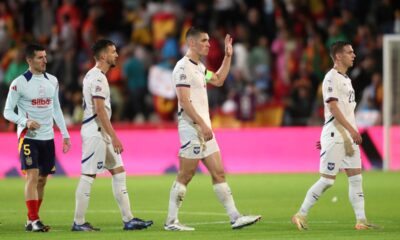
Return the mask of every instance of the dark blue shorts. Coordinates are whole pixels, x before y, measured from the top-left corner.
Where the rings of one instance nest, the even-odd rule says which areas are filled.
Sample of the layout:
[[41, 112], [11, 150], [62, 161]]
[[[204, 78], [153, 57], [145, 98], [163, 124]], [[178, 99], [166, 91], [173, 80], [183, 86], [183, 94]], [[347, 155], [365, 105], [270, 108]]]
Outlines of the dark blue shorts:
[[54, 140], [37, 140], [24, 138], [20, 139], [19, 150], [20, 154], [21, 168], [22, 170], [33, 169], [39, 169], [39, 174], [42, 175], [54, 174], [56, 169], [55, 164], [55, 151]]

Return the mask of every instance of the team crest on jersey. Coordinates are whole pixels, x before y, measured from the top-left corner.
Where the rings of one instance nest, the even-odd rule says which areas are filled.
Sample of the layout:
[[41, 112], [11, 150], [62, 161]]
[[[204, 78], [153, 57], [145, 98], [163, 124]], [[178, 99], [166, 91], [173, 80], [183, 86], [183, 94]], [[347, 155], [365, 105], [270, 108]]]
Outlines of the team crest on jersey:
[[335, 168], [335, 163], [328, 162], [327, 169], [331, 171]]
[[15, 85], [14, 87], [13, 85], [11, 89], [15, 91], [17, 91], [17, 86]]
[[193, 153], [195, 154], [199, 154], [200, 152], [200, 146], [195, 146], [193, 149]]
[[26, 161], [26, 165], [29, 166], [31, 166], [33, 162], [32, 159], [32, 157], [30, 156], [26, 156], [25, 161]]
[[97, 169], [102, 169], [103, 167], [103, 162], [98, 162], [97, 165]]
[[181, 82], [182, 81], [187, 79], [185, 78], [187, 78], [185, 74], [181, 74], [179, 78]]
[[96, 86], [95, 91], [96, 92], [101, 92], [102, 90], [103, 89], [99, 86]]

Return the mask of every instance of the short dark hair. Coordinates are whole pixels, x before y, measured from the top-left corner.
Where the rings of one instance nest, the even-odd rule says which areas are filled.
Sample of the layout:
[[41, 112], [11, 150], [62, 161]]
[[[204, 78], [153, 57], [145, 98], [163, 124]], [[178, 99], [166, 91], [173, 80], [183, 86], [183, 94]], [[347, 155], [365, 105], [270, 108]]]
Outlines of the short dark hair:
[[97, 41], [96, 41], [92, 47], [93, 54], [96, 59], [98, 59], [100, 53], [108, 47], [111, 46], [115, 46], [115, 45], [112, 41], [105, 39], [101, 39]]
[[348, 45], [351, 45], [351, 43], [346, 41], [338, 41], [336, 42], [332, 44], [331, 43], [330, 50], [330, 55], [333, 61], [334, 59], [335, 61], [335, 55], [338, 53], [342, 52], [344, 47]]
[[25, 49], [25, 57], [28, 58], [33, 58], [35, 56], [35, 52], [38, 51], [43, 51], [46, 49], [42, 46], [37, 44], [28, 44]]
[[191, 37], [195, 37], [202, 33], [206, 33], [206, 31], [200, 28], [196, 27], [192, 27], [194, 26], [191, 27], [187, 30], [185, 38], [187, 39]]

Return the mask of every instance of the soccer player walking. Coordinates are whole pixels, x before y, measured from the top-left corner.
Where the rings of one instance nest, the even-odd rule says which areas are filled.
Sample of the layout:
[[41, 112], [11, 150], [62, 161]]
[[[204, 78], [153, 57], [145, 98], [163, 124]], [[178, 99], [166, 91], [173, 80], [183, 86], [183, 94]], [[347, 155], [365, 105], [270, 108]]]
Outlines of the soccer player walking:
[[[26, 47], [26, 60], [29, 66], [28, 70], [11, 83], [4, 111], [4, 117], [8, 120], [18, 125], [19, 149], [20, 154], [21, 168], [26, 175], [25, 194], [25, 199], [28, 212], [28, 220], [25, 226], [26, 231], [43, 232], [49, 231], [50, 227], [43, 224], [39, 217], [39, 210], [43, 200], [45, 187], [48, 175], [55, 173], [56, 169], [55, 164], [55, 152], [54, 141], [53, 118], [61, 131], [63, 139], [63, 152], [67, 153], [71, 146], [70, 139], [65, 123], [58, 96], [59, 90], [59, 85], [56, 77], [46, 72], [47, 59], [45, 50], [42, 46], [31, 44]], [[14, 111], [16, 106], [18, 109], [18, 115]]]
[[346, 75], [348, 68], [352, 67], [356, 56], [352, 47], [349, 43], [340, 41], [333, 44], [330, 49], [330, 54], [334, 64], [333, 68], [325, 75], [322, 86], [324, 106], [325, 123], [322, 130], [320, 141], [321, 146], [320, 159], [320, 178], [308, 191], [299, 211], [292, 218], [292, 223], [296, 225], [299, 230], [308, 230], [307, 215], [310, 209], [318, 200], [324, 191], [325, 191], [333, 185], [339, 169], [344, 169], [348, 177], [349, 189], [349, 199], [355, 212], [356, 220], [355, 229], [359, 230], [374, 228], [378, 226], [368, 223], [366, 218], [364, 206], [364, 195], [362, 185], [361, 165], [360, 150], [358, 145], [362, 143], [362, 138], [356, 127], [355, 116], [354, 111], [356, 106], [354, 90], [351, 83], [351, 79]]
[[96, 64], [93, 68], [88, 71], [83, 81], [83, 95], [84, 117], [81, 129], [82, 145], [82, 159], [81, 164], [82, 174], [76, 190], [76, 204], [74, 220], [72, 231], [97, 231], [101, 229], [93, 227], [90, 223], [85, 221], [85, 216], [89, 203], [91, 188], [97, 173], [102, 173], [106, 168], [112, 175], [112, 187], [113, 193], [121, 212], [124, 230], [144, 229], [152, 225], [154, 221], [146, 221], [133, 217], [131, 210], [129, 197], [126, 185], [126, 173], [124, 169], [121, 154], [124, 150], [121, 142], [117, 136], [110, 121], [111, 117], [111, 112], [110, 91], [107, 79], [105, 75], [110, 68], [115, 67], [118, 56], [115, 44], [108, 40], [103, 39], [97, 41], [92, 48]]
[[191, 231], [195, 229], [179, 223], [178, 214], [179, 208], [183, 201], [186, 192], [186, 188], [194, 175], [201, 159], [211, 175], [214, 190], [219, 200], [225, 208], [230, 219], [232, 228], [237, 229], [253, 224], [259, 220], [262, 216], [244, 216], [240, 214], [235, 205], [230, 188], [226, 182], [220, 151], [218, 145], [211, 128], [211, 122], [209, 114], [207, 91], [206, 85], [209, 83], [215, 86], [222, 86], [229, 72], [233, 50], [232, 49], [232, 39], [229, 34], [225, 36], [225, 56], [221, 66], [216, 73], [210, 71], [201, 63], [201, 58], [207, 55], [210, 47], [208, 34], [201, 30], [193, 27], [188, 30], [186, 37], [188, 49], [186, 54], [176, 65], [173, 71], [173, 79], [176, 89], [179, 104], [178, 108], [178, 130], [180, 138], [181, 147], [179, 153], [179, 158], [180, 162], [178, 175], [172, 186], [170, 193], [168, 215], [164, 228], [165, 230], [186, 231]]

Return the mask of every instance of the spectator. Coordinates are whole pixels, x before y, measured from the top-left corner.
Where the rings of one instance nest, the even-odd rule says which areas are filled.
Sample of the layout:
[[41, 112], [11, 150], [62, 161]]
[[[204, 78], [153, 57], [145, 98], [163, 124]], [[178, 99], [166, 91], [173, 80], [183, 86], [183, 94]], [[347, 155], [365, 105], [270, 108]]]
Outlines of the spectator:
[[[169, 114], [176, 105], [175, 99], [151, 98], [146, 80], [152, 65], [169, 72], [172, 59], [166, 60], [159, 57], [166, 52], [176, 51], [176, 41], [181, 47], [178, 52], [185, 52], [183, 38], [188, 28], [193, 25], [199, 26], [210, 32], [210, 53], [205, 60], [208, 69], [213, 70], [221, 63], [224, 50], [221, 46], [221, 37], [228, 32], [234, 32], [234, 58], [231, 71], [224, 88], [208, 88], [210, 109], [214, 113], [219, 113], [223, 103], [228, 103], [232, 110], [234, 96], [239, 92], [244, 93], [245, 87], [236, 88], [236, 72], [238, 68], [247, 85], [255, 86], [255, 105], [257, 111], [263, 111], [265, 106], [278, 104], [280, 108], [296, 94], [303, 94], [303, 90], [296, 88], [298, 76], [304, 66], [312, 84], [308, 91], [311, 97], [312, 107], [310, 122], [317, 123], [321, 122], [320, 101], [317, 89], [328, 64], [327, 49], [331, 42], [339, 40], [351, 40], [357, 56], [354, 66], [349, 73], [354, 81], [357, 101], [361, 100], [363, 91], [370, 85], [375, 72], [382, 74], [383, 33], [400, 33], [400, 1], [389, 0], [375, 1], [278, 1], [274, 0], [254, 1], [233, 0], [201, 1], [128, 1], [120, 0], [110, 1], [45, 0], [41, 1], [0, 1], [0, 85], [5, 86], [11, 73], [17, 74], [19, 68], [15, 56], [16, 47], [26, 42], [39, 42], [44, 44], [47, 50], [49, 71], [59, 76], [60, 90], [60, 99], [70, 115], [74, 116], [74, 105], [77, 101], [74, 92], [81, 88], [79, 78], [93, 65], [93, 59], [88, 49], [98, 37], [113, 39], [121, 50], [133, 42], [135, 46], [134, 53], [128, 53], [142, 64], [139, 76], [142, 88], [137, 107], [132, 107], [132, 93], [128, 87], [132, 80], [121, 81], [124, 74], [122, 66], [132, 64], [129, 57], [125, 59], [121, 56], [119, 60], [121, 67], [112, 72], [110, 78], [118, 83], [112, 86], [114, 110], [140, 108], [132, 111], [124, 110], [114, 121], [132, 121], [134, 112], [139, 112], [143, 121], [149, 121], [153, 119], [155, 109]], [[2, 88], [0, 96], [0, 103], [5, 101], [8, 89]], [[6, 129], [4, 118], [0, 117], [0, 129]], [[71, 117], [71, 123], [76, 122], [79, 117]], [[173, 120], [173, 115], [167, 115], [168, 122]]]
[[372, 73], [372, 79], [371, 84], [366, 87], [363, 92], [361, 100], [359, 104], [355, 115], [358, 128], [359, 127], [367, 127], [376, 125], [381, 124], [382, 119], [381, 108], [382, 108], [383, 94], [382, 77], [379, 72]]
[[123, 65], [123, 77], [127, 83], [128, 91], [128, 95], [127, 104], [125, 104], [124, 116], [131, 121], [140, 122], [148, 119], [149, 113], [145, 103], [147, 92], [147, 84], [146, 73], [144, 65], [134, 54], [135, 47], [131, 45], [125, 49], [127, 56], [127, 58]]

